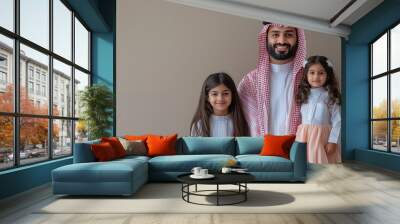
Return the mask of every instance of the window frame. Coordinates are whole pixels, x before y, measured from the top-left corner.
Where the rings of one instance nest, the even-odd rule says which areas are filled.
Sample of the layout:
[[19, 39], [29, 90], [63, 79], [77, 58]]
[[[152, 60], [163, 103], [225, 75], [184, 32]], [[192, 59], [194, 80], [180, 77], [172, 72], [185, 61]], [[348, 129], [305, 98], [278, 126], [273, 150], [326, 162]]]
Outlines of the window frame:
[[[48, 0], [49, 4], [49, 48], [47, 49], [20, 35], [20, 0], [14, 0], [13, 3], [14, 16], [13, 21], [14, 30], [12, 31], [0, 26], [0, 34], [13, 40], [13, 67], [11, 75], [14, 77], [14, 108], [13, 112], [4, 112], [0, 111], [0, 115], [5, 117], [10, 116], [13, 120], [13, 153], [14, 157], [13, 166], [0, 168], [0, 172], [6, 170], [15, 169], [19, 167], [27, 166], [52, 160], [73, 156], [75, 139], [75, 130], [76, 122], [80, 118], [75, 116], [75, 108], [72, 106], [70, 115], [62, 116], [53, 115], [53, 99], [54, 95], [53, 90], [53, 79], [54, 73], [53, 64], [53, 60], [57, 60], [71, 67], [71, 83], [74, 84], [75, 80], [75, 69], [87, 74], [89, 81], [88, 86], [92, 85], [91, 53], [92, 45], [91, 41], [92, 31], [78, 14], [72, 8], [65, 0], [59, 0], [71, 13], [70, 24], [71, 22], [71, 58], [68, 59], [54, 52], [53, 26], [54, 22], [53, 11], [53, 0]], [[20, 68], [21, 61], [20, 50], [20, 44], [22, 44], [48, 56], [48, 71], [45, 87], [45, 93], [48, 97], [47, 101], [49, 110], [46, 115], [21, 113], [20, 108]], [[27, 163], [22, 165], [20, 155], [20, 118], [43, 118], [47, 119], [48, 127], [47, 145], [48, 155], [38, 162]], [[71, 125], [71, 139], [70, 143], [71, 153], [67, 155], [57, 156], [53, 155], [54, 151], [53, 142], [53, 123], [58, 120], [65, 121], [70, 121]], [[75, 18], [81, 23], [88, 32], [88, 53], [89, 60], [88, 70], [75, 63]], [[30, 72], [31, 66], [27, 63], [26, 83], [32, 81], [34, 86], [34, 92], [36, 92], [35, 85], [40, 83], [42, 88], [42, 75], [45, 70], [39, 69], [39, 80], [36, 76], [37, 68], [33, 67], [33, 79], [31, 79]], [[75, 101], [75, 85], [72, 85], [71, 90], [72, 95], [71, 104], [74, 105]], [[41, 90], [39, 96], [43, 97]], [[29, 92], [28, 86], [26, 86]]]
[[[5, 55], [1, 53], [0, 54], [0, 58], [4, 59], [0, 61], [3, 62], [1, 63], [0, 64], [0, 85], [6, 85], [7, 83], [8, 76], [7, 72], [8, 64], [8, 59], [7, 55]], [[4, 62], [4, 66], [2, 63]], [[4, 80], [3, 78], [4, 75]]]
[[[400, 117], [392, 117], [392, 102], [391, 95], [392, 87], [391, 82], [392, 76], [399, 72], [400, 72], [400, 67], [392, 69], [391, 68], [391, 30], [397, 26], [400, 26], [400, 21], [397, 21], [380, 34], [368, 44], [369, 50], [369, 114], [369, 147], [370, 150], [384, 152], [394, 154], [400, 154], [400, 152], [393, 152], [392, 149], [392, 125], [391, 125], [393, 121], [400, 121]], [[373, 81], [382, 77], [386, 77], [387, 95], [387, 103], [386, 108], [387, 112], [385, 118], [373, 118], [373, 93], [374, 89], [373, 85]], [[382, 73], [376, 74], [374, 77], [373, 70], [373, 44], [386, 34], [387, 36], [387, 58], [386, 71]], [[373, 122], [377, 121], [386, 121], [386, 136], [387, 134], [386, 143], [386, 151], [374, 148], [374, 141]]]
[[0, 70], [0, 85], [4, 85], [7, 84], [7, 80], [8, 78], [7, 73], [2, 70]]

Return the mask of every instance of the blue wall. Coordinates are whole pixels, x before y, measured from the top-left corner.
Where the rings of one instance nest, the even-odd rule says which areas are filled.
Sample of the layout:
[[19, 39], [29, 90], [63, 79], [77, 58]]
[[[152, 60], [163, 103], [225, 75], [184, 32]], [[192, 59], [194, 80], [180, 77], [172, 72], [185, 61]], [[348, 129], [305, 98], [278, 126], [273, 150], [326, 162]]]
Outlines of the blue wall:
[[345, 91], [343, 95], [344, 97], [344, 129], [343, 153], [344, 159], [353, 159], [388, 169], [396, 170], [400, 170], [400, 160], [400, 156], [369, 150], [369, 143], [370, 139], [369, 108], [370, 103], [369, 92], [369, 44], [389, 28], [400, 21], [400, 0], [386, 0], [352, 26], [352, 30], [348, 40], [345, 44], [344, 57], [345, 66], [344, 87]]
[[112, 89], [114, 84], [113, 75], [114, 69], [113, 44], [114, 40], [113, 33], [93, 33], [92, 38], [92, 61], [93, 83], [100, 83], [104, 84]]
[[116, 2], [108, 0], [99, 0], [97, 4], [98, 9], [104, 17], [104, 20], [108, 26], [108, 32], [92, 32], [92, 69], [93, 75], [92, 82], [104, 84], [109, 87], [112, 91], [114, 96], [113, 122], [113, 126], [108, 130], [114, 137], [116, 133], [116, 109], [115, 102], [116, 104], [115, 89], [115, 65], [114, 67], [116, 61], [115, 56], [115, 41], [116, 19]]
[[111, 33], [92, 33], [92, 75], [93, 73], [92, 80], [93, 83], [99, 83], [103, 84], [107, 86], [112, 90], [114, 97], [114, 105], [113, 114], [114, 114], [112, 118], [113, 122], [113, 126], [109, 128], [109, 133], [115, 136], [115, 104], [116, 98], [115, 100], [114, 69], [114, 58], [115, 60], [114, 51], [114, 33], [110, 32]]
[[[98, 83], [103, 84], [109, 87], [112, 92], [114, 96], [114, 102], [115, 102], [115, 98], [114, 73], [114, 57], [113, 53], [114, 49], [114, 33], [92, 33], [92, 75], [93, 73], [92, 79], [92, 83]], [[115, 103], [114, 103], [113, 116], [111, 119], [113, 120], [113, 125], [108, 131], [111, 135], [115, 136]]]
[[[92, 50], [91, 54], [93, 78], [92, 79], [93, 83], [103, 83], [110, 87], [115, 94], [115, 78], [114, 74], [115, 52], [115, 21], [116, 13], [115, 0], [90, 0], [86, 1], [76, 0], [66, 0], [71, 6], [80, 16], [92, 31]], [[62, 166], [72, 163], [72, 157], [49, 161], [43, 163], [26, 166], [10, 170], [0, 172], [0, 199], [22, 192], [47, 183], [51, 181], [51, 171], [56, 168]], [[115, 128], [110, 127], [110, 132], [115, 132]], [[115, 127], [115, 114], [114, 116], [114, 125]]]

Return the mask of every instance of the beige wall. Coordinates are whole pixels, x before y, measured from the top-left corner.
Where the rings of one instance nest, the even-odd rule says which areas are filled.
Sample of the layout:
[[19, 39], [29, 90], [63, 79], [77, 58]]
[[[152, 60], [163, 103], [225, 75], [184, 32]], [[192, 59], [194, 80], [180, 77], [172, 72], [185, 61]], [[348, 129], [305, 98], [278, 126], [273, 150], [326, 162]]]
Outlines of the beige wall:
[[312, 55], [320, 55], [327, 56], [334, 66], [334, 70], [340, 85], [341, 69], [341, 46], [340, 37], [330, 35], [311, 31], [305, 31], [306, 35], [307, 47], [307, 55], [311, 56]]
[[[188, 135], [190, 121], [196, 108], [202, 83], [209, 74], [220, 71], [228, 72], [238, 84], [244, 74], [256, 67], [258, 52], [257, 35], [261, 26], [261, 22], [251, 19], [198, 9], [159, 0], [117, 0], [117, 63], [116, 67], [117, 107], [117, 135], [150, 133], [159, 134], [179, 133], [180, 136]], [[332, 58], [333, 63], [340, 68], [340, 38], [312, 32], [306, 32], [308, 51], [312, 54], [322, 54]]]

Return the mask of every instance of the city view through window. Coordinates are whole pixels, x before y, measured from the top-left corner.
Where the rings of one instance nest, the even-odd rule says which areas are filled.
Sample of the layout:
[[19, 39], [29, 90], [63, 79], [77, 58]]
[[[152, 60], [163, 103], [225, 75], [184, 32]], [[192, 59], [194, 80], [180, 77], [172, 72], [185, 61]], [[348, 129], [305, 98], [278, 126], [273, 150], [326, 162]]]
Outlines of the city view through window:
[[[87, 140], [87, 130], [84, 122], [79, 119], [81, 112], [79, 105], [80, 93], [84, 88], [90, 84], [90, 33], [70, 8], [59, 0], [20, 0], [19, 15], [20, 24], [14, 24], [15, 19], [14, 10], [15, 5], [14, 0], [0, 0], [0, 170], [8, 169], [19, 166], [72, 155], [73, 142]], [[49, 17], [49, 13], [37, 13], [52, 10], [52, 18]], [[21, 31], [17, 34], [15, 30]]]
[[371, 113], [371, 144], [373, 149], [387, 152], [400, 153], [400, 67], [400, 24], [388, 30], [388, 31], [371, 44], [370, 48], [371, 54]]

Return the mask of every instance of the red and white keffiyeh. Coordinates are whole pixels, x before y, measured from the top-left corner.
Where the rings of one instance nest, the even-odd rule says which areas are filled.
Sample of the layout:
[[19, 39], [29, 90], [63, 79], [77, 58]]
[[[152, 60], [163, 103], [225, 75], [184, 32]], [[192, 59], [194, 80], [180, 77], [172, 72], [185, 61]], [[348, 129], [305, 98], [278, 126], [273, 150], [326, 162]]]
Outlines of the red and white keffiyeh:
[[[270, 110], [270, 90], [271, 68], [269, 56], [266, 48], [267, 42], [267, 31], [270, 26], [283, 26], [279, 24], [268, 24], [263, 27], [258, 36], [259, 46], [259, 60], [257, 68], [247, 74], [238, 85], [238, 90], [245, 116], [249, 126], [251, 136], [262, 136], [265, 134], [269, 134], [269, 119], [268, 121]], [[286, 125], [287, 134], [296, 134], [297, 128], [301, 121], [300, 112], [300, 105], [295, 103], [295, 99], [302, 76], [303, 69], [303, 65], [306, 55], [306, 44], [304, 30], [297, 28], [297, 50], [293, 62], [293, 69], [291, 81], [293, 82], [292, 89], [294, 87], [292, 101], [290, 102], [288, 123]]]

